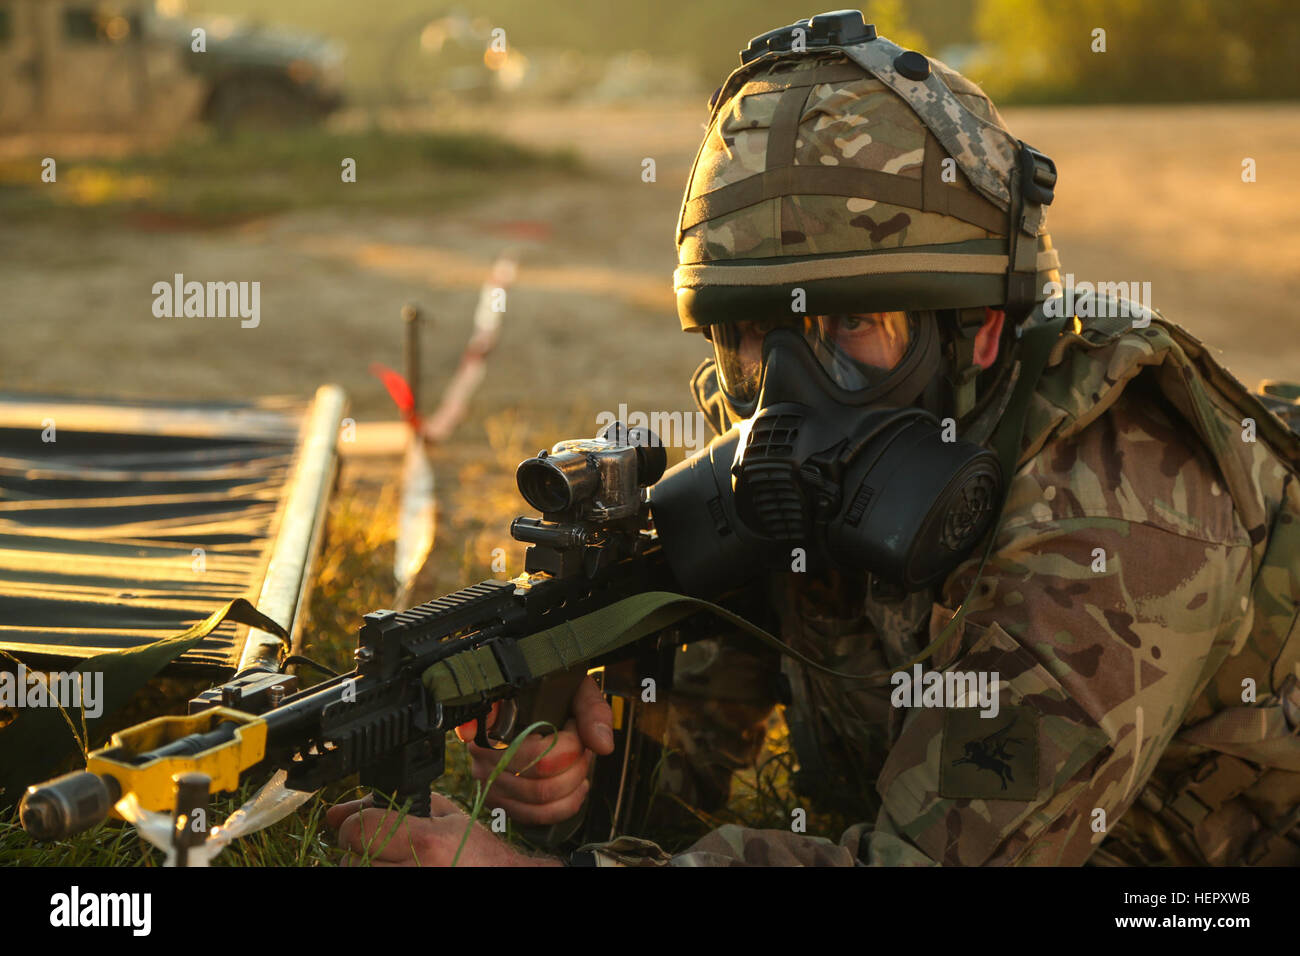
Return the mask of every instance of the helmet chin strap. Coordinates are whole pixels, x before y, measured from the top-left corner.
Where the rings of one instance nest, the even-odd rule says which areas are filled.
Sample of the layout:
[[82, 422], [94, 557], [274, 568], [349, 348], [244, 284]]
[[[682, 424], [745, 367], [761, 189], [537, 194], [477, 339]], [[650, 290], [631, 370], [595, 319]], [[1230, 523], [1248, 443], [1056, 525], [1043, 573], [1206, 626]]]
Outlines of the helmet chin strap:
[[981, 325], [973, 321], [976, 317], [983, 318], [984, 309], [972, 310], [949, 310], [944, 314], [945, 340], [944, 356], [945, 366], [944, 380], [949, 398], [949, 414], [959, 421], [967, 416], [976, 406], [976, 382], [981, 370], [974, 360], [977, 336]]
[[908, 403], [925, 410], [941, 419], [951, 417], [960, 423], [970, 420], [987, 404], [986, 397], [976, 393], [976, 383], [984, 377], [991, 393], [997, 391], [1009, 368], [1009, 363], [998, 361], [987, 371], [974, 362], [978, 326], [958, 323], [956, 313], [938, 313], [937, 322], [942, 340], [941, 358], [918, 396]]
[[948, 412], [944, 382], [941, 376], [936, 376], [931, 379], [916, 405], [942, 420]]

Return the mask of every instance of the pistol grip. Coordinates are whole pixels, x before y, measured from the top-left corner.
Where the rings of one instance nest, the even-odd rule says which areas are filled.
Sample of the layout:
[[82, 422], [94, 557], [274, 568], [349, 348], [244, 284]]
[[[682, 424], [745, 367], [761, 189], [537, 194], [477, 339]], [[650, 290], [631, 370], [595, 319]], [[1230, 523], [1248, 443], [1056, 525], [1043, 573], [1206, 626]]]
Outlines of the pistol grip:
[[[494, 729], [490, 735], [504, 742], [512, 741], [535, 721], [543, 720], [552, 724], [557, 732], [564, 727], [571, 714], [573, 698], [586, 677], [587, 669], [586, 664], [581, 664], [549, 676], [525, 689], [509, 704], [513, 704], [513, 714], [507, 714], [507, 708], [503, 708], [498, 719], [499, 731]], [[550, 825], [520, 826], [516, 828], [529, 842], [542, 847], [555, 848], [575, 835], [585, 820], [587, 808], [585, 802], [582, 809], [570, 819]], [[549, 734], [550, 730], [542, 729], [538, 733]], [[593, 760], [591, 771], [596, 766]]]
[[[508, 719], [507, 708], [503, 708], [498, 724], [500, 729], [494, 728], [490, 735], [496, 739], [509, 743], [535, 721], [546, 721], [553, 725], [556, 732], [562, 730], [571, 714], [571, 706], [574, 697], [586, 676], [586, 664], [579, 664], [564, 671], [558, 672], [540, 680], [521, 691], [513, 700], [513, 719]], [[544, 735], [553, 732], [544, 728], [538, 731]]]

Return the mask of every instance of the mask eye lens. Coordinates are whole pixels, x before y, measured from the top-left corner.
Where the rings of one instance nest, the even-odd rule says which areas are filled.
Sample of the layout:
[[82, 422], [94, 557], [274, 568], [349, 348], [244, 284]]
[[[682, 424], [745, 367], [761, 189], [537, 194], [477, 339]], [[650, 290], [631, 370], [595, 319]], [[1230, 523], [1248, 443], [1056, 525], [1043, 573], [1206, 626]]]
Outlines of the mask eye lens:
[[802, 333], [807, 322], [801, 317], [793, 317], [789, 320], [743, 321], [717, 324], [712, 327], [712, 337], [721, 388], [734, 406], [747, 405], [757, 397], [761, 375], [763, 342], [768, 332], [776, 328], [794, 328]]
[[906, 312], [821, 315], [813, 317], [817, 339], [810, 343], [823, 367], [838, 386], [849, 390], [857, 390], [875, 385], [886, 375], [898, 367], [907, 354], [914, 337], [912, 323]]
[[907, 357], [915, 340], [915, 319], [906, 312], [892, 312], [819, 315], [769, 321], [745, 321], [721, 323], [713, 326], [711, 332], [721, 389], [734, 407], [739, 408], [753, 402], [757, 397], [761, 378], [763, 342], [768, 332], [776, 328], [790, 328], [802, 335], [831, 381], [845, 390], [857, 391], [874, 387], [886, 379]]

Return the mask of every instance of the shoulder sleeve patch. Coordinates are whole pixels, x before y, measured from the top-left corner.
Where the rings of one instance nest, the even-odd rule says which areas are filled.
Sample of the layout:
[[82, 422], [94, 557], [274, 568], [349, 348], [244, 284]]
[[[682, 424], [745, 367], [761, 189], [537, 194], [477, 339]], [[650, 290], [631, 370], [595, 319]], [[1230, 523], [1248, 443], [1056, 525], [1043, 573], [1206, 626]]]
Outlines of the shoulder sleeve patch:
[[951, 799], [971, 798], [1031, 801], [1038, 793], [1038, 713], [1025, 705], [1002, 708], [995, 716], [985, 717], [977, 707], [953, 708], [945, 712], [940, 770], [940, 796]]
[[[901, 732], [890, 750], [876, 783], [883, 807], [898, 834], [942, 865], [983, 866], [1017, 832], [1038, 832], [1052, 823], [1064, 797], [1082, 784], [1090, 770], [1111, 755], [1108, 736], [1027, 647], [1022, 646], [995, 622], [982, 626], [968, 620], [970, 645], [941, 675], [945, 689], [951, 676], [954, 692], [943, 694], [950, 702], [968, 701], [971, 675], [987, 674], [997, 696], [996, 716], [980, 717], [989, 707], [924, 705], [909, 707]], [[967, 688], [962, 698], [955, 691], [959, 686]]]

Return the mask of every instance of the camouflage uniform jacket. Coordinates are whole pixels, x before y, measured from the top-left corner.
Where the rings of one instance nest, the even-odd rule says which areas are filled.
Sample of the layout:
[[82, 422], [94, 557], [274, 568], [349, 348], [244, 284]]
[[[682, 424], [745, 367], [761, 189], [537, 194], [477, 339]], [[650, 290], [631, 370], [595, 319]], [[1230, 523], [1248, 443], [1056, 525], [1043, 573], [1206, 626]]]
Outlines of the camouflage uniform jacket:
[[[927, 670], [997, 674], [998, 715], [985, 720], [972, 708], [891, 706], [891, 686], [858, 687], [801, 668], [729, 636], [694, 652], [703, 662], [679, 676], [664, 741], [685, 756], [676, 779], [688, 798], [725, 800], [730, 773], [757, 755], [778, 667], [789, 676], [791, 734], [803, 768], [799, 791], [860, 821], [838, 838], [725, 825], [672, 859], [652, 844], [624, 839], [596, 854], [604, 862], [692, 865], [1035, 865], [1300, 862], [1295, 826], [1300, 799], [1299, 638], [1292, 635], [1297, 614], [1300, 493], [1294, 478], [1300, 455], [1294, 435], [1183, 332], [1159, 317], [1145, 329], [1112, 320], [1075, 320], [1057, 344], [1031, 404], [1020, 457], [991, 557], [958, 634], [924, 664]], [[835, 669], [857, 673], [900, 667], [938, 634], [970, 587], [979, 556], [960, 566], [936, 593], [883, 598], [867, 584], [787, 574], [773, 597], [785, 643]]]

